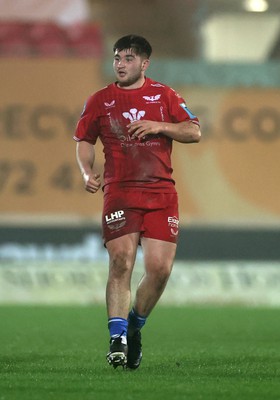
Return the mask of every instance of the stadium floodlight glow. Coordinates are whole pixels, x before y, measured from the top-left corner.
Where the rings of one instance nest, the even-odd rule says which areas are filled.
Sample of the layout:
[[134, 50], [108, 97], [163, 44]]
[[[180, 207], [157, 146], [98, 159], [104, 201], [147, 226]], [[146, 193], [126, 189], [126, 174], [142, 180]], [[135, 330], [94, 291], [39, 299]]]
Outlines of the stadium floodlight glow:
[[267, 0], [245, 0], [244, 3], [244, 7], [247, 11], [252, 12], [266, 12], [269, 7]]

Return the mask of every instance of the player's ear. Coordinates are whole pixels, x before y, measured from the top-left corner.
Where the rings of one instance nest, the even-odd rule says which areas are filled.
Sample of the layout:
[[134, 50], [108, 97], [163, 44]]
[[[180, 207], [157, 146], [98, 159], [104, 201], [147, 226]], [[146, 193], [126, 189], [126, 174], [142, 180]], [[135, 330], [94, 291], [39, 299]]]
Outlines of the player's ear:
[[150, 60], [148, 59], [144, 59], [142, 62], [142, 71], [146, 71], [150, 63]]

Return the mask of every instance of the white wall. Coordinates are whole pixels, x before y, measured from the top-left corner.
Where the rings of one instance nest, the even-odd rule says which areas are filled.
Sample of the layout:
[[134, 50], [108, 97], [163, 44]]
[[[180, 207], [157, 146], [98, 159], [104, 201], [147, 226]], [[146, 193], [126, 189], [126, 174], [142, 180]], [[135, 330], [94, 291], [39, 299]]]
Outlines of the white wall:
[[209, 18], [202, 27], [203, 47], [203, 55], [207, 61], [216, 62], [262, 62], [266, 60], [269, 53], [278, 37], [280, 28], [280, 21], [279, 14], [254, 14], [250, 13], [242, 14], [226, 14], [216, 14]]

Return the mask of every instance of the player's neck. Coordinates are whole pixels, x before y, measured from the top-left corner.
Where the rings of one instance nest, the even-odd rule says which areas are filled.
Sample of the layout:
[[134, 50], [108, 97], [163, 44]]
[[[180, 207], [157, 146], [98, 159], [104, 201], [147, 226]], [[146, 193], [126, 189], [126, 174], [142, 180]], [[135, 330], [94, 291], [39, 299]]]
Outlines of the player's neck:
[[145, 83], [146, 80], [145, 75], [138, 80], [132, 84], [130, 85], [123, 85], [119, 82], [117, 82], [117, 86], [122, 89], [131, 90], [138, 89], [142, 87]]

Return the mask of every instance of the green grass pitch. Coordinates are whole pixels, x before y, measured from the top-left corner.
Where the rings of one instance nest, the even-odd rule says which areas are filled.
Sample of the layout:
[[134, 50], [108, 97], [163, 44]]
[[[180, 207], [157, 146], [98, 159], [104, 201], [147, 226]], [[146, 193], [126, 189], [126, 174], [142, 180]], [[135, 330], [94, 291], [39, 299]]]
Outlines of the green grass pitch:
[[169, 307], [161, 305], [155, 309], [143, 331], [143, 361], [138, 371], [115, 370], [106, 363], [105, 356], [108, 349], [108, 337], [106, 313], [103, 306], [48, 307], [0, 306], [0, 400], [43, 400], [47, 399], [64, 400], [120, 400], [130, 400], [235, 399], [241, 400], [255, 399], [280, 399], [280, 326], [279, 309], [228, 307]]

